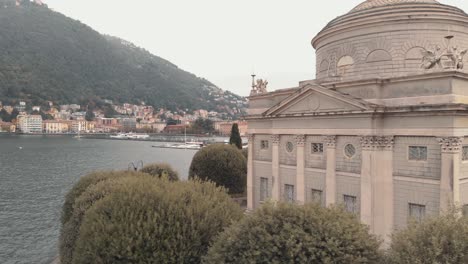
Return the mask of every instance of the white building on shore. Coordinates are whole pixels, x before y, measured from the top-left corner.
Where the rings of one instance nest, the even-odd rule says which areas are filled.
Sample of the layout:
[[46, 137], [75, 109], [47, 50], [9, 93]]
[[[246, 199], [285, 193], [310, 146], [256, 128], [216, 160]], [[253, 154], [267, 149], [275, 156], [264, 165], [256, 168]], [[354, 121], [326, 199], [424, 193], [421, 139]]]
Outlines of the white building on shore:
[[464, 67], [468, 45], [468, 15], [458, 8], [441, 4], [435, 0], [367, 0], [346, 14], [333, 20], [311, 41], [316, 51], [316, 79], [303, 81], [296, 87], [268, 92], [263, 81], [253, 85], [248, 118], [249, 145], [248, 176], [248, 207], [254, 209], [267, 199], [306, 202], [317, 202], [325, 205], [342, 204], [350, 211], [356, 213], [373, 232], [385, 239], [395, 229], [405, 227], [411, 217], [419, 219], [446, 211], [451, 204], [468, 207], [468, 67]]
[[17, 123], [19, 131], [22, 133], [28, 134], [41, 133], [43, 132], [43, 121], [41, 116], [39, 115], [19, 115], [17, 118]]

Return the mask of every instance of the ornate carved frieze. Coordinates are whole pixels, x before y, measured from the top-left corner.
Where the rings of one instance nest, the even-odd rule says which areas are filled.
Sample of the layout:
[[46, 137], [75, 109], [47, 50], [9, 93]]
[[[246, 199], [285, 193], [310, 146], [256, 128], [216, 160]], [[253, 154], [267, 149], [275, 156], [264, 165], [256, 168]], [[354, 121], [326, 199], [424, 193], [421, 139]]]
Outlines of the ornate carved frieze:
[[331, 148], [335, 148], [336, 146], [336, 136], [326, 136], [324, 140], [327, 146], [327, 147]]
[[392, 136], [362, 136], [360, 139], [361, 142], [361, 146], [363, 150], [391, 150], [393, 149], [394, 141], [394, 137]]
[[449, 153], [453, 153], [460, 152], [462, 146], [463, 138], [461, 137], [448, 137], [444, 138], [438, 138], [439, 144], [441, 145], [442, 151], [442, 152]]
[[446, 69], [464, 69], [464, 64], [463, 59], [466, 54], [468, 50], [466, 49], [461, 50], [457, 46], [453, 46], [450, 41], [454, 38], [453, 34], [445, 37], [447, 41], [447, 46], [444, 50], [437, 45], [434, 50], [424, 50], [422, 55], [423, 55], [422, 63], [421, 67], [425, 69], [441, 68]]
[[277, 145], [279, 145], [280, 141], [280, 135], [272, 135], [271, 138], [272, 144]]
[[306, 139], [305, 135], [297, 135], [296, 134], [295, 139], [297, 146], [301, 147], [305, 146], [305, 139]]

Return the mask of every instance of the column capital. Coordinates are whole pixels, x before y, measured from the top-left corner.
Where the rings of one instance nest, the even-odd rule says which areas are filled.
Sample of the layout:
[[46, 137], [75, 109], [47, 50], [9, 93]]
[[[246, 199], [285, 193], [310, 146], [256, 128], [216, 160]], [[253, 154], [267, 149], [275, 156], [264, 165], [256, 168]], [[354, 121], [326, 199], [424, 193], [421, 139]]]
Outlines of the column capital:
[[271, 135], [271, 140], [273, 145], [279, 145], [280, 141], [280, 135]]
[[394, 141], [394, 136], [361, 136], [360, 138], [361, 146], [363, 150], [391, 150], [393, 149]]
[[253, 141], [255, 136], [255, 134], [247, 134], [247, 135], [249, 142]]
[[326, 136], [324, 140], [328, 148], [335, 148], [336, 146], [336, 141], [337, 137], [335, 136]]
[[446, 137], [442, 138], [439, 138], [437, 139], [438, 141], [441, 146], [443, 154], [444, 153], [456, 153], [460, 152], [462, 146], [463, 138], [461, 137]]
[[306, 139], [305, 135], [297, 135], [296, 134], [295, 139], [297, 146], [303, 147], [304, 145], [305, 147], [305, 139]]

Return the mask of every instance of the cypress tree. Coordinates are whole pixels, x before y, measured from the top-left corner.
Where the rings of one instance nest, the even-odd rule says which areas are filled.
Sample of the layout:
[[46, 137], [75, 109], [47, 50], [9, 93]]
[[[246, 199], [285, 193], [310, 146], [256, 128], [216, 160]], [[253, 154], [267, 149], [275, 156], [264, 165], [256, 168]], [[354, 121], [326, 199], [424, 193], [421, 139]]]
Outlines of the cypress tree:
[[229, 143], [232, 145], [235, 145], [238, 149], [242, 149], [242, 141], [239, 130], [238, 125], [236, 122], [235, 124], [233, 124], [231, 131], [230, 139]]

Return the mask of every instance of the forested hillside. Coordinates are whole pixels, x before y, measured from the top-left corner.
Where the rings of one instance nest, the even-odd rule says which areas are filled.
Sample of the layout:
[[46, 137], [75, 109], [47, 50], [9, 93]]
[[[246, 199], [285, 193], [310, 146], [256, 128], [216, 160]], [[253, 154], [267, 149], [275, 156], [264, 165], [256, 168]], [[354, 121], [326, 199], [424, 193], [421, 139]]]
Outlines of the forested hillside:
[[81, 103], [92, 98], [110, 99], [119, 102], [139, 103], [143, 101], [150, 105], [172, 109], [202, 109], [222, 111], [228, 108], [235, 109], [235, 100], [244, 100], [238, 96], [223, 91], [208, 81], [180, 69], [175, 65], [140, 48], [126, 41], [113, 37], [101, 35], [88, 26], [54, 11], [45, 6], [24, 1], [17, 7], [14, 0], [0, 0], [0, 101], [9, 102], [20, 99], [36, 104], [40, 104], [50, 100], [60, 104], [71, 103]]

